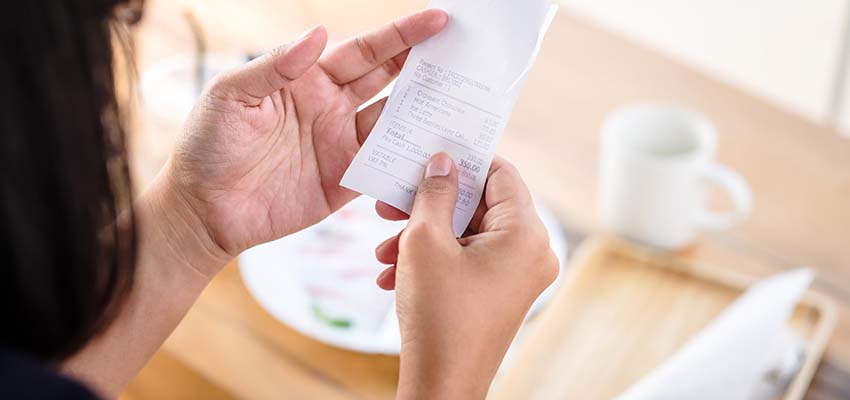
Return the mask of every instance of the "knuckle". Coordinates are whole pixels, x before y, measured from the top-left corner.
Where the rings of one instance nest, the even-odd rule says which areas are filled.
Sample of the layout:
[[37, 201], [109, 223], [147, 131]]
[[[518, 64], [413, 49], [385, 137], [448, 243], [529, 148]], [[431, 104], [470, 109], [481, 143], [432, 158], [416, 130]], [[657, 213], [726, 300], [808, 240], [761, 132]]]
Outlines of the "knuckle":
[[406, 36], [403, 32], [399, 25], [399, 19], [392, 21], [392, 27], [396, 35], [405, 48], [408, 48], [412, 46], [412, 45]]
[[502, 168], [508, 173], [514, 176], [520, 176], [519, 171], [514, 164], [509, 161], [506, 159], [502, 159]]
[[504, 158], [500, 157], [495, 159], [493, 164], [491, 168], [491, 174], [497, 172], [512, 180], [519, 178], [520, 174], [518, 170], [511, 162]]
[[395, 59], [391, 59], [382, 64], [382, 66], [386, 73], [390, 76], [395, 76], [400, 73], [403, 66], [398, 63]]
[[232, 79], [233, 75], [233, 71], [229, 71], [217, 75], [212, 78], [206, 85], [205, 92], [214, 95], [218, 95], [225, 94], [226, 90], [227, 84]]
[[222, 86], [227, 80], [229, 80], [233, 73], [232, 71], [228, 71], [215, 75], [208, 83], [208, 88], [218, 88]]
[[271, 67], [271, 71], [280, 78], [284, 79], [288, 81], [294, 80], [295, 77], [291, 77], [289, 73], [282, 66], [280, 61], [286, 58], [292, 45], [288, 44], [286, 45], [278, 46], [262, 57], [262, 63]]
[[535, 277], [534, 282], [536, 282], [537, 288], [541, 291], [548, 287], [557, 277], [560, 271], [559, 261], [550, 245], [549, 235], [547, 229], [540, 221], [539, 223], [527, 224], [523, 225], [519, 228], [517, 237], [525, 238], [520, 242], [522, 247], [521, 252], [530, 256], [529, 259], [536, 260], [529, 266], [531, 274]]
[[280, 45], [271, 49], [265, 57], [273, 59], [277, 59], [285, 54], [289, 46], [287, 45]]
[[537, 246], [538, 250], [550, 250], [550, 243], [549, 234], [543, 223], [539, 223], [534, 225], [531, 229], [531, 235]]
[[525, 249], [533, 254], [541, 254], [550, 249], [549, 244], [549, 237], [548, 232], [542, 223], [537, 223], [533, 224], [522, 224], [517, 229], [517, 237], [524, 238], [521, 242]]
[[407, 227], [403, 230], [399, 236], [399, 247], [400, 253], [404, 249], [408, 248], [411, 244], [411, 242], [415, 240], [415, 236]]
[[372, 65], [377, 64], [378, 60], [377, 55], [375, 50], [369, 42], [365, 40], [363, 36], [358, 36], [355, 38], [355, 42], [363, 58], [368, 63]]
[[544, 285], [543, 288], [544, 289], [553, 283], [557, 278], [560, 272], [559, 260], [551, 249], [548, 251], [541, 264], [540, 275], [542, 281]]
[[286, 55], [286, 51], [289, 46], [287, 45], [283, 45], [272, 48], [266, 55], [261, 56], [261, 60], [265, 63], [274, 63], [274, 60], [278, 60]]
[[412, 241], [421, 240], [424, 238], [429, 238], [435, 235], [435, 229], [433, 225], [425, 222], [420, 222], [410, 222], [406, 228], [405, 228], [400, 237], [400, 243], [403, 245]]
[[211, 79], [204, 87], [202, 99], [211, 100], [223, 100], [227, 101], [237, 99], [243, 90], [240, 83], [241, 79], [240, 74], [241, 69], [236, 69], [218, 74]]

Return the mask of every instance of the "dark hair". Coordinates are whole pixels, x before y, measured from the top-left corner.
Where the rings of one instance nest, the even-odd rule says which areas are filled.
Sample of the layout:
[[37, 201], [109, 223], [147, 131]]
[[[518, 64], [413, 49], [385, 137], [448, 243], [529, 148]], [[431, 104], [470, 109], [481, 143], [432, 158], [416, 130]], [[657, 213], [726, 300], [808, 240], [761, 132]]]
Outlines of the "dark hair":
[[131, 207], [132, 195], [121, 110], [116, 95], [113, 59], [116, 6], [127, 1], [111, 0], [35, 0], [12, 2], [0, 17], [0, 134], [0, 262], [4, 263], [0, 284], [0, 309], [5, 319], [0, 334], [0, 346], [50, 361], [58, 361], [76, 352], [111, 320], [132, 285], [135, 266], [135, 227]]

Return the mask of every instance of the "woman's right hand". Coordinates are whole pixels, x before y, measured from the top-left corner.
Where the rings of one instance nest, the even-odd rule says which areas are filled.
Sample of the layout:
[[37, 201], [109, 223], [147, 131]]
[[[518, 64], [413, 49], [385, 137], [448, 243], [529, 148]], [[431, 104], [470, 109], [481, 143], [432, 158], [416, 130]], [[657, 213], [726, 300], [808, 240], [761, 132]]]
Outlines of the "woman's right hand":
[[[393, 265], [378, 277], [378, 285], [385, 289], [395, 288], [402, 343], [398, 398], [444, 398], [483, 399], [504, 355], [533, 302], [558, 275], [558, 260], [549, 246], [547, 231], [536, 213], [530, 193], [514, 167], [502, 159], [495, 160], [490, 171], [483, 200], [470, 226], [470, 235], [457, 240], [452, 231], [452, 219], [457, 196], [458, 177], [454, 162], [446, 154], [438, 154], [431, 159], [416, 197], [409, 223], [401, 234], [382, 243], [375, 251], [380, 262]], [[381, 216], [395, 219], [403, 215], [379, 204]]]

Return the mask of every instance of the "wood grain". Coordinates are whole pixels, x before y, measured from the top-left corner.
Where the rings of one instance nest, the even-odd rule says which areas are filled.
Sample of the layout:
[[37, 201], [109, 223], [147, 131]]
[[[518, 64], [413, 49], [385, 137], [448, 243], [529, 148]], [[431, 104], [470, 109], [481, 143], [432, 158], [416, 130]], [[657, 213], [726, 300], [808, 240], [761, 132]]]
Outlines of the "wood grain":
[[[543, 314], [514, 361], [514, 366], [494, 390], [494, 400], [522, 398], [532, 399], [613, 398], [653, 370], [703, 328], [743, 292], [751, 281], [740, 274], [716, 269], [711, 266], [694, 264], [673, 255], [649, 252], [627, 242], [605, 238], [593, 238], [584, 243], [573, 260], [565, 284]], [[834, 304], [812, 294], [800, 303], [789, 324], [808, 344], [807, 358], [783, 399], [788, 400], [802, 399], [835, 324]]]
[[[838, 324], [807, 396], [811, 399], [850, 399], [850, 205], [850, 145], [829, 128], [810, 122], [611, 33], [563, 11], [554, 22], [499, 148], [501, 154], [516, 164], [531, 188], [548, 203], [576, 238], [599, 230], [596, 214], [598, 131], [606, 114], [618, 106], [638, 102], [661, 102], [685, 105], [707, 115], [719, 129], [718, 160], [738, 170], [748, 179], [756, 195], [753, 217], [735, 230], [706, 235], [682, 256], [755, 278], [803, 264], [812, 266], [818, 274], [815, 290], [839, 300]], [[177, 389], [168, 397], [166, 385], [147, 378], [171, 368], [184, 368], [192, 374], [172, 374], [190, 386], [202, 380], [226, 395], [241, 398], [390, 398], [394, 397], [398, 359], [350, 353], [315, 342], [276, 322], [251, 300], [232, 264], [213, 282], [162, 350], [178, 367], [156, 357], [131, 388], [132, 399], [182, 397]], [[286, 42], [314, 24], [325, 23], [334, 42], [402, 14], [424, 7], [427, 1], [348, 0], [343, 7], [338, 0], [251, 0], [236, 2], [221, 0], [174, 1], [148, 0], [145, 19], [137, 33], [139, 70], [167, 56], [191, 51], [191, 39], [180, 15], [185, 6], [195, 11], [209, 33], [213, 51], [259, 51]], [[134, 168], [140, 187], [162, 166], [179, 127], [158, 125], [142, 111], [134, 124]]]

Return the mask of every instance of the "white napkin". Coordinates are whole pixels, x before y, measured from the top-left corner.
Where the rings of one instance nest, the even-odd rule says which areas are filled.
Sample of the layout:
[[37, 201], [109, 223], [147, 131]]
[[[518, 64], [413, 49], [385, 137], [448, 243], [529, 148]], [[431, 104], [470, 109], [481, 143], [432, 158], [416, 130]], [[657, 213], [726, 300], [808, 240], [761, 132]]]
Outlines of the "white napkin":
[[802, 340], [790, 332], [787, 323], [792, 311], [813, 279], [813, 273], [808, 269], [802, 268], [778, 274], [754, 285], [668, 360], [622, 394], [619, 400], [676, 400], [680, 399], [699, 400], [745, 400], [771, 398], [776, 395], [774, 388], [779, 384], [787, 383], [798, 367], [803, 345]]

